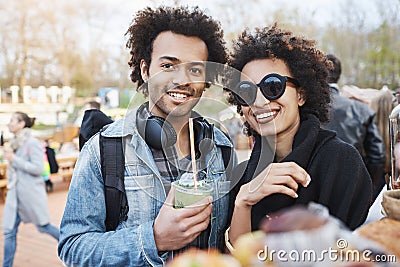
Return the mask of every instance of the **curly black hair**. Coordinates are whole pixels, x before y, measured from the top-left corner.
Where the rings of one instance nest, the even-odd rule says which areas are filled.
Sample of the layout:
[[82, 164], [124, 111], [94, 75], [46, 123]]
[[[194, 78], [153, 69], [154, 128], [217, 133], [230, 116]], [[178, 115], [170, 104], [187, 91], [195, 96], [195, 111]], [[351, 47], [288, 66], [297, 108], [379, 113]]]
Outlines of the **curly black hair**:
[[[208, 49], [208, 57], [207, 61], [223, 64], [227, 63], [227, 52], [220, 23], [205, 14], [197, 7], [190, 9], [187, 7], [162, 7], [155, 9], [148, 7], [137, 13], [125, 35], [130, 35], [126, 45], [130, 51], [131, 57], [128, 63], [132, 70], [130, 77], [133, 82], [138, 84], [138, 91], [141, 91], [147, 98], [148, 94], [148, 90], [147, 86], [141, 86], [144, 82], [141, 76], [140, 69], [140, 62], [143, 58], [147, 65], [150, 66], [153, 47], [153, 42], [160, 33], [166, 31], [172, 31], [173, 33], [180, 34], [187, 36], [195, 36], [204, 41]], [[207, 70], [208, 77], [208, 81], [215, 81], [218, 75], [217, 72]]]
[[[327, 80], [328, 72], [331, 63], [326, 57], [324, 53], [314, 47], [316, 42], [299, 36], [295, 36], [292, 32], [278, 28], [276, 22], [273, 26], [267, 27], [261, 29], [257, 28], [253, 34], [249, 29], [245, 29], [237, 39], [233, 41], [233, 50], [228, 64], [240, 72], [248, 62], [258, 59], [271, 59], [276, 58], [284, 61], [293, 77], [300, 82], [300, 87], [296, 90], [300, 90], [304, 97], [306, 103], [300, 109], [300, 115], [302, 118], [305, 113], [312, 113], [316, 115], [321, 123], [327, 122], [329, 117], [330, 91]], [[243, 115], [241, 105], [236, 102], [232, 94], [228, 94], [228, 102], [237, 106], [237, 110], [240, 115]], [[249, 135], [255, 134], [250, 129], [248, 124], [246, 124], [247, 130]]]

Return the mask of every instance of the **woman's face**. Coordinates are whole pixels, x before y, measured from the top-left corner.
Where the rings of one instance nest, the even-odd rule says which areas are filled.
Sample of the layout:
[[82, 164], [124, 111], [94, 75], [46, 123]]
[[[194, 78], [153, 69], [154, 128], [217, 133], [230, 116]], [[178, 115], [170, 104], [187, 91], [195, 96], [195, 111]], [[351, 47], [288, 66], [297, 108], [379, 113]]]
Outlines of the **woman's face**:
[[17, 115], [15, 114], [13, 114], [11, 118], [9, 123], [8, 124], [9, 131], [14, 134], [18, 134], [25, 126], [25, 125], [24, 121], [20, 121]]
[[[292, 83], [287, 82], [285, 92], [280, 98], [270, 101], [263, 96], [259, 88], [258, 87], [256, 101], [251, 106], [241, 106], [246, 120], [254, 130], [255, 130], [262, 136], [271, 136], [276, 135], [278, 141], [286, 137], [290, 137], [292, 140], [300, 124], [299, 106], [302, 106], [304, 103], [303, 99]], [[246, 80], [257, 84], [268, 74], [274, 73], [294, 78], [293, 77], [283, 60], [277, 59], [258, 59], [249, 62], [243, 67], [241, 81]]]

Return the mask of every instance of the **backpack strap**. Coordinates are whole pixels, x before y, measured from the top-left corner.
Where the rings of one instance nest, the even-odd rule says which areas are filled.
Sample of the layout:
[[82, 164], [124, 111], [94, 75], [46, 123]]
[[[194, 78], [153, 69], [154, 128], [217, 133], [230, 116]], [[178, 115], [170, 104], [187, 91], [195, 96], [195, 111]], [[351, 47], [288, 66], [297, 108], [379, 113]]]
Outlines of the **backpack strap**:
[[122, 141], [122, 137], [105, 137], [101, 134], [104, 128], [100, 132], [99, 140], [100, 144], [101, 170], [104, 183], [106, 210], [106, 217], [105, 221], [106, 231], [115, 230], [119, 223], [126, 220], [129, 208], [126, 195], [124, 183], [124, 177], [125, 161]]

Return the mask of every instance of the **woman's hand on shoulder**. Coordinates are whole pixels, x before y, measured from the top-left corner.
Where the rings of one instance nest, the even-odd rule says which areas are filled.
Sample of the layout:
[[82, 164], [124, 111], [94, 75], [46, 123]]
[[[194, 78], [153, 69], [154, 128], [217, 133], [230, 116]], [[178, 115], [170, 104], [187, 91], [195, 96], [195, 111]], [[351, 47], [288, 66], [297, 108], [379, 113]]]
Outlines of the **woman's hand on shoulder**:
[[236, 199], [235, 204], [236, 206], [249, 207], [253, 206], [265, 197], [276, 193], [285, 194], [294, 198], [298, 198], [297, 192], [299, 184], [304, 187], [307, 187], [311, 180], [310, 176], [304, 169], [294, 162], [283, 162], [281, 163], [272, 163], [251, 181], [245, 184], [241, 187]]

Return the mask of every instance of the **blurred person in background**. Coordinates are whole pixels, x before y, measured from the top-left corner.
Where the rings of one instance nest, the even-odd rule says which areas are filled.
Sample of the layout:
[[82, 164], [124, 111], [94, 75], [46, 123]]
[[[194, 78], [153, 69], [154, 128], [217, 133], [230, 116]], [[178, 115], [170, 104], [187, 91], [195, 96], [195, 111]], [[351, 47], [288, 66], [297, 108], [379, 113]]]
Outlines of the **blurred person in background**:
[[92, 109], [95, 109], [100, 110], [101, 106], [102, 105], [98, 102], [94, 100], [86, 102], [83, 108], [84, 111]]
[[387, 183], [391, 172], [391, 159], [390, 144], [389, 121], [389, 117], [393, 109], [397, 105], [396, 98], [391, 90], [386, 86], [385, 86], [379, 91], [379, 95], [371, 99], [369, 106], [371, 109], [375, 111], [375, 115], [374, 119], [382, 137], [386, 153], [385, 157], [386, 159], [384, 167], [385, 179]]
[[325, 128], [335, 131], [340, 139], [352, 145], [358, 150], [362, 157], [370, 175], [373, 183], [373, 200], [378, 195], [385, 183], [384, 171], [386, 152], [382, 137], [374, 120], [375, 112], [362, 102], [342, 96], [339, 92], [338, 82], [341, 74], [341, 62], [334, 54], [328, 54], [327, 58], [333, 63], [333, 67], [329, 69], [328, 81], [332, 96], [332, 108], [328, 125], [324, 125]]
[[76, 119], [75, 120], [74, 125], [80, 127], [85, 113], [88, 110], [100, 110], [101, 108], [101, 103], [95, 100], [90, 100], [86, 102], [85, 103], [80, 110]]
[[51, 180], [51, 174], [57, 173], [59, 168], [56, 158], [56, 154], [54, 149], [50, 147], [48, 139], [43, 141], [44, 151], [44, 170], [42, 174], [42, 176], [45, 182], [47, 192], [52, 192], [54, 186], [52, 181]]
[[49, 218], [49, 213], [47, 205], [47, 197], [42, 174], [44, 165], [43, 146], [39, 140], [33, 137], [30, 129], [34, 124], [35, 118], [31, 118], [26, 114], [22, 112], [14, 112], [8, 125], [9, 130], [14, 136], [9, 142], [9, 147], [5, 149], [4, 157], [8, 162], [7, 173], [8, 183], [7, 187], [8, 191], [5, 204], [3, 218], [4, 246], [4, 258], [3, 267], [9, 267], [13, 265], [14, 257], [16, 251], [17, 241], [16, 237], [19, 225], [21, 221], [25, 223], [32, 223], [36, 225], [38, 230], [53, 237], [58, 241], [59, 237], [59, 229], [51, 224]]

